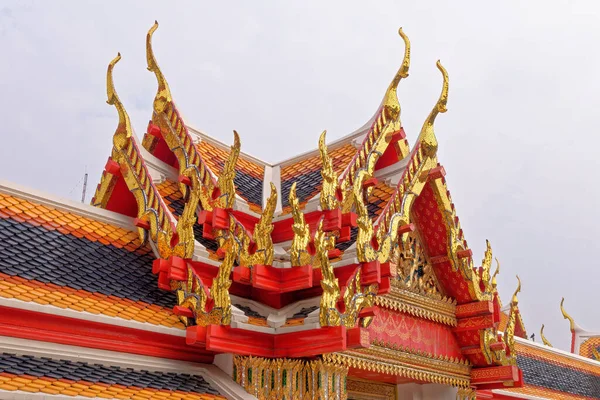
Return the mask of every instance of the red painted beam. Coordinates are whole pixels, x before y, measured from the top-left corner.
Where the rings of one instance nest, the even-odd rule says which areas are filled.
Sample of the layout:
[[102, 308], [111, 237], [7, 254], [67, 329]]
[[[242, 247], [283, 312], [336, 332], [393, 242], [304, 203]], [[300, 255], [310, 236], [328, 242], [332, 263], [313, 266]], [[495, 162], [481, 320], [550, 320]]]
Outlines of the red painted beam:
[[210, 325], [206, 327], [196, 326], [188, 327], [186, 341], [188, 345], [201, 347], [214, 352], [222, 352], [273, 358], [283, 358], [310, 357], [329, 352], [345, 351], [349, 348], [368, 347], [370, 343], [367, 329], [357, 328], [347, 330], [344, 326], [322, 328], [281, 334], [274, 334], [216, 325]]
[[214, 354], [203, 349], [193, 348], [187, 345], [184, 337], [176, 336], [78, 319], [8, 307], [0, 306], [0, 335], [5, 336], [106, 350], [173, 359], [206, 363], [212, 363]]
[[313, 267], [309, 265], [305, 266], [288, 268], [278, 268], [270, 266], [260, 265], [254, 265], [252, 273], [252, 278], [251, 283], [253, 287], [277, 293], [284, 293], [313, 287]]
[[471, 372], [471, 384], [476, 385], [478, 388], [490, 390], [488, 389], [506, 388], [505, 382], [511, 382], [515, 385], [510, 387], [518, 387], [522, 386], [522, 371], [516, 366], [494, 366], [496, 367], [478, 368], [473, 368]]

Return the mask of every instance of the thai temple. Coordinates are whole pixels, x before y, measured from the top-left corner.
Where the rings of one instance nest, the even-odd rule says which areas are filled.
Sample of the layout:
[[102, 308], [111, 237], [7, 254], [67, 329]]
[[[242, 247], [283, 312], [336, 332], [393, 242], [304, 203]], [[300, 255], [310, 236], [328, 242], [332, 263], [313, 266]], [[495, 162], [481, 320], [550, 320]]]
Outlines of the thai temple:
[[107, 132], [107, 161], [90, 205], [72, 202], [2, 181], [0, 189], [0, 399], [306, 399], [336, 400], [449, 399], [600, 399], [600, 334], [582, 330], [568, 313], [569, 302], [559, 304], [573, 337], [570, 352], [554, 348], [541, 332], [542, 342], [531, 340], [519, 310], [520, 279], [515, 278], [513, 298], [500, 299], [496, 279], [500, 269], [489, 242], [484, 254], [474, 254], [466, 241], [438, 150], [434, 121], [447, 111], [450, 76], [438, 60], [440, 96], [431, 99], [432, 109], [419, 132], [404, 132], [396, 87], [410, 75], [410, 41], [400, 28], [404, 53], [379, 106], [365, 112], [366, 125], [336, 141], [328, 142], [325, 132], [315, 135], [315, 150], [274, 165], [242, 153], [243, 138], [234, 131], [231, 143], [222, 143], [186, 124], [156, 59], [151, 39], [159, 26], [156, 22], [146, 35], [147, 68], [156, 78], [158, 88], [143, 137], [137, 138], [112, 77], [119, 74], [120, 54], [107, 64], [107, 103], [115, 109], [115, 132]]

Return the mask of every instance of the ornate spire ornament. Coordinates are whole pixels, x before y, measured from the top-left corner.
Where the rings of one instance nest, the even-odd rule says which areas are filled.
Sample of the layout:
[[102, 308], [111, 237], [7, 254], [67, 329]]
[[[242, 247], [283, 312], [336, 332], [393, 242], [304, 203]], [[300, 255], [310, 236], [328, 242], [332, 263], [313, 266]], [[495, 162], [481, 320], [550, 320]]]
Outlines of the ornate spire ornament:
[[320, 196], [320, 205], [323, 210], [331, 210], [337, 208], [339, 203], [336, 193], [338, 188], [338, 178], [333, 168], [333, 163], [328, 153], [328, 150], [325, 142], [326, 136], [326, 131], [323, 131], [320, 136], [319, 141], [319, 149], [322, 165], [321, 174], [323, 181]]
[[296, 182], [294, 182], [291, 187], [288, 200], [291, 207], [293, 222], [292, 229], [294, 233], [290, 250], [290, 260], [292, 266], [301, 266], [310, 265], [312, 258], [308, 251], [308, 247], [310, 240], [310, 230], [308, 225], [305, 220], [304, 215], [300, 209], [299, 201], [296, 192]]
[[563, 303], [564, 305], [564, 297], [563, 297], [560, 304], [560, 308], [564, 319], [568, 319], [570, 323], [570, 329], [573, 333], [575, 331], [576, 327], [574, 319], [568, 314], [564, 308]]
[[540, 332], [540, 334], [543, 344], [550, 347], [554, 347], [552, 345], [547, 339], [544, 334], [544, 324], [542, 324]]
[[443, 84], [441, 93], [435, 105], [424, 123], [418, 140], [423, 148], [426, 155], [432, 157], [437, 153], [438, 143], [434, 131], [434, 125], [436, 118], [439, 113], [445, 113], [447, 110], [446, 104], [447, 105], [449, 86], [449, 81], [448, 74], [439, 59], [436, 64], [443, 77]]
[[240, 152], [241, 143], [238, 133], [234, 129], [234, 142], [230, 149], [230, 152], [218, 180], [217, 186], [220, 192], [219, 201], [221, 208], [227, 209], [231, 209], [235, 203], [235, 185], [234, 181], [236, 173], [236, 165]]
[[409, 76], [410, 60], [410, 42], [408, 38], [400, 27], [398, 33], [403, 40], [405, 45], [405, 51], [402, 63], [399, 69], [390, 84], [386, 92], [383, 103], [386, 115], [386, 117], [397, 122], [397, 128], [399, 129], [401, 125], [399, 117], [400, 117], [401, 110], [397, 94], [397, 90], [400, 80]]
[[160, 115], [172, 101], [171, 93], [167, 82], [155, 59], [152, 47], [152, 35], [158, 28], [158, 23], [157, 20], [147, 33], [146, 42], [146, 53], [148, 70], [154, 73], [158, 82], [158, 90], [154, 102], [154, 111]]

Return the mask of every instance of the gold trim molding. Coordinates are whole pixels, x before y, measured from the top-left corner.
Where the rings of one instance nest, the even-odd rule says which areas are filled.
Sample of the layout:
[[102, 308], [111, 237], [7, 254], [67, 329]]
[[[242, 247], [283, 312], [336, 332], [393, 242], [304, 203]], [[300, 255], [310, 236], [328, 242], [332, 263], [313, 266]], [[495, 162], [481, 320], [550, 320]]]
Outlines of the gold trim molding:
[[422, 318], [454, 327], [457, 325], [456, 312], [456, 303], [453, 299], [432, 294], [427, 294], [417, 293], [403, 287], [401, 282], [392, 280], [392, 285], [390, 293], [376, 297], [375, 304], [392, 310], [406, 313], [416, 317]]
[[467, 361], [452, 362], [415, 354], [411, 354], [393, 350], [372, 344], [369, 349], [350, 350], [339, 353], [331, 353], [322, 355], [324, 361], [348, 367], [398, 376], [423, 382], [437, 383], [457, 387], [468, 387], [470, 383], [470, 375], [471, 367]]

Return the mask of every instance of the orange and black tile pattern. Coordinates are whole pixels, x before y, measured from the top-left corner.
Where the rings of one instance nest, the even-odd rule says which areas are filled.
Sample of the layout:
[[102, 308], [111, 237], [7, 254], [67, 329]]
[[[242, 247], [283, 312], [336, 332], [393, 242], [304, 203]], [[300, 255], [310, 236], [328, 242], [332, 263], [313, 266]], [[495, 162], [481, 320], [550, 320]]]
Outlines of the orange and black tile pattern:
[[509, 389], [512, 391], [554, 399], [579, 398], [600, 398], [600, 365], [595, 366], [587, 362], [580, 361], [545, 350], [517, 344], [517, 365], [523, 372], [525, 387], [516, 389]]
[[[246, 200], [253, 211], [260, 212], [262, 208], [262, 199], [264, 172], [264, 166], [247, 159], [241, 154], [236, 165], [236, 175], [234, 180], [237, 194]], [[217, 177], [222, 171], [229, 154], [229, 149], [222, 148], [203, 140], [196, 146], [204, 162]]]
[[379, 216], [386, 206], [395, 189], [384, 182], [380, 181], [374, 186], [368, 199], [367, 207], [370, 215], [373, 220]]
[[[584, 357], [595, 359], [595, 357], [592, 350], [595, 349], [600, 353], [600, 336], [596, 336], [588, 339], [584, 341], [581, 345], [579, 349], [579, 354]], [[596, 360], [600, 362], [600, 359]]]
[[[290, 190], [293, 183], [297, 182], [296, 192], [300, 202], [300, 206], [304, 207], [306, 203], [320, 192], [322, 184], [321, 167], [323, 167], [319, 153], [309, 157], [297, 160], [290, 164], [286, 165], [281, 168], [281, 190], [283, 213], [286, 214], [290, 212], [288, 199]], [[339, 176], [348, 165], [358, 150], [351, 144], [347, 144], [330, 150], [329, 154], [332, 160], [334, 170]]]
[[149, 247], [140, 245], [137, 233], [77, 215], [47, 207], [16, 197], [0, 194], [0, 297], [86, 312], [170, 327], [183, 328], [179, 320], [171, 311], [176, 302], [173, 294], [159, 289], [156, 278], [151, 272], [154, 257]]
[[169, 399], [202, 400], [225, 399], [202, 376], [180, 373], [139, 370], [59, 359], [2, 353], [0, 357], [0, 393], [18, 391], [41, 394], [113, 399]]

